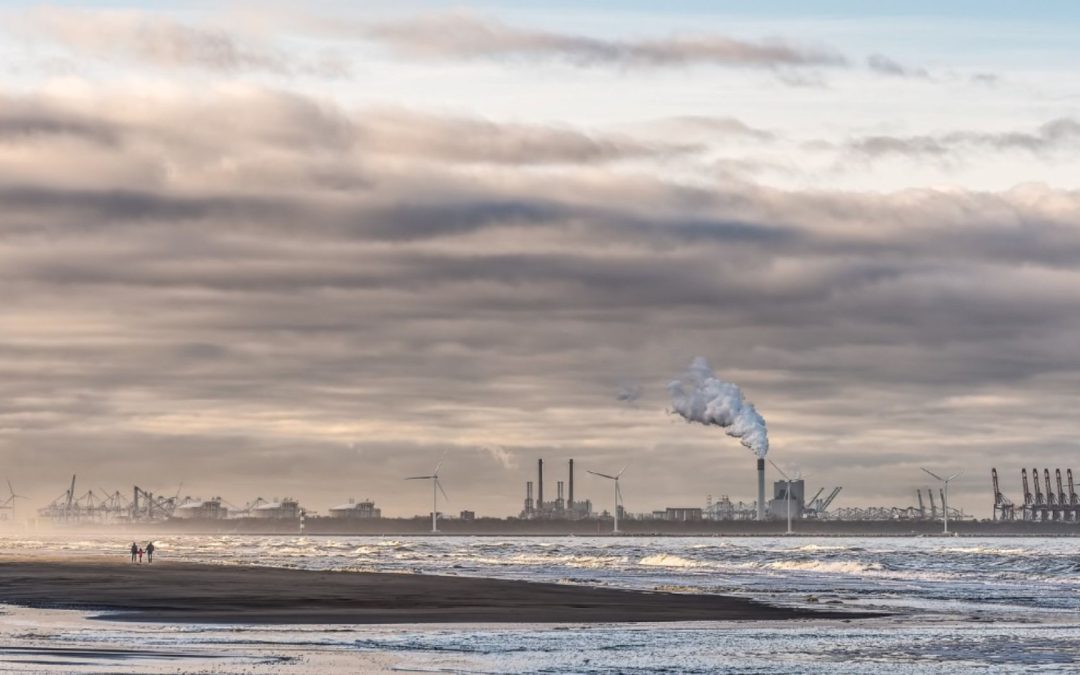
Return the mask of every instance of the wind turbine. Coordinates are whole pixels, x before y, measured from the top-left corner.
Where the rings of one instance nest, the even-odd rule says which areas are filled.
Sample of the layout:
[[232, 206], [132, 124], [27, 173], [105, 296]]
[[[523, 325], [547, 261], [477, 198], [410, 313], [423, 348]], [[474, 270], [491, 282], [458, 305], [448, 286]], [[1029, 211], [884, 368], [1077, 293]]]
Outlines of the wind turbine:
[[440, 483], [438, 474], [445, 457], [445, 451], [431, 475], [407, 477], [405, 480], [431, 480], [433, 493], [432, 524], [432, 532], [437, 534], [437, 516], [438, 512], [437, 505], [437, 500], [438, 492], [442, 492], [444, 499], [449, 500]]
[[613, 534], [619, 534], [618, 523], [618, 511], [621, 500], [621, 491], [619, 485], [619, 481], [621, 476], [625, 471], [628, 466], [628, 464], [614, 476], [588, 470], [587, 473], [606, 479], [612, 480], [614, 484], [615, 503], [613, 512], [614, 520]]
[[4, 503], [3, 508], [10, 508], [12, 520], [15, 521], [15, 507], [17, 499], [25, 499], [26, 497], [15, 493], [10, 480], [7, 480], [10, 496]]
[[945, 478], [941, 477], [925, 468], [919, 467], [926, 473], [944, 484], [943, 513], [943, 534], [948, 534], [948, 499], [949, 485], [950, 481], [961, 475], [962, 471], [953, 474]]

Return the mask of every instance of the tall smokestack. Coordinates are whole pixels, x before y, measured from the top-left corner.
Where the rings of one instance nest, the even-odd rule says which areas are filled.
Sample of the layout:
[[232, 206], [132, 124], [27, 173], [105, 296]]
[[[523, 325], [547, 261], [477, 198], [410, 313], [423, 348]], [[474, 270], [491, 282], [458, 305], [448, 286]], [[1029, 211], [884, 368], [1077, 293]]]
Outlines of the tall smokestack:
[[760, 522], [765, 519], [765, 459], [760, 457], [757, 461], [758, 485], [757, 518]]
[[537, 496], [537, 510], [542, 509], [544, 501], [544, 497], [543, 462], [542, 458], [538, 460], [538, 473]]
[[569, 473], [568, 496], [568, 503], [567, 501], [568, 508], [572, 507], [574, 503], [574, 459], [569, 459]]

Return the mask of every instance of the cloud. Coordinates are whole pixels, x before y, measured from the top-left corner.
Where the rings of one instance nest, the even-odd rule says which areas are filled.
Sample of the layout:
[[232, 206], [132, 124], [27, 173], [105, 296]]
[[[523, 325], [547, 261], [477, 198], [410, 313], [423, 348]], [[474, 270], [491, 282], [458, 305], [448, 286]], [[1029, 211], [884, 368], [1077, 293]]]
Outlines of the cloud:
[[562, 61], [577, 66], [666, 67], [702, 64], [739, 67], [773, 68], [834, 67], [847, 65], [847, 60], [841, 55], [826, 48], [791, 44], [780, 40], [748, 41], [717, 35], [676, 36], [650, 39], [611, 39], [514, 27], [496, 20], [460, 13], [421, 16], [410, 19], [386, 22], [368, 28], [367, 37], [409, 55], [428, 58], [472, 59], [476, 58]]
[[867, 57], [867, 65], [871, 71], [888, 76], [928, 79], [931, 75], [923, 68], [913, 68], [905, 66], [893, 59], [881, 54], [875, 54]]
[[989, 87], [994, 87], [1000, 84], [1003, 78], [999, 74], [987, 72], [982, 72], [971, 75], [970, 82], [974, 84], [983, 85]]
[[728, 117], [692, 116], [688, 115], [672, 117], [655, 121], [656, 126], [662, 129], [669, 130], [673, 133], [704, 135], [711, 135], [723, 138], [742, 139], [764, 142], [770, 142], [776, 140], [779, 136], [774, 132], [753, 126], [739, 119]]
[[472, 118], [431, 116], [403, 110], [387, 110], [368, 113], [357, 123], [367, 150], [377, 152], [443, 161], [522, 165], [538, 164], [583, 163], [670, 157], [700, 152], [703, 146], [687, 143], [645, 142], [626, 135], [604, 134], [591, 134], [562, 126], [548, 126], [532, 124], [502, 123]]
[[5, 96], [0, 96], [0, 142], [16, 142], [51, 136], [73, 137], [108, 146], [116, 145], [118, 138], [117, 130], [109, 122], [76, 113], [71, 113], [40, 102]]
[[1076, 146], [1080, 139], [1080, 122], [1071, 118], [1059, 118], [1047, 122], [1030, 131], [987, 132], [965, 131], [955, 131], [936, 135], [894, 136], [881, 135], [856, 138], [848, 142], [847, 147], [853, 153], [874, 158], [895, 155], [915, 158], [928, 156], [943, 157], [966, 152], [980, 151], [1024, 151], [1039, 155], [1065, 151]]
[[299, 56], [275, 45], [265, 43], [252, 36], [244, 37], [222, 28], [184, 23], [164, 16], [135, 11], [90, 11], [49, 8], [29, 12], [12, 21], [13, 29], [53, 41], [72, 51], [92, 57], [171, 69], [197, 69], [227, 74], [250, 73], [266, 73], [285, 76], [304, 75], [328, 78], [347, 77], [349, 64], [334, 52], [325, 51], [313, 57]]
[[[753, 477], [742, 453], [708, 430], [672, 426], [661, 409], [612, 405], [612, 385], [630, 376], [644, 388], [662, 386], [690, 355], [704, 354], [768, 413], [774, 451], [851, 492], [850, 504], [910, 498], [920, 459], [932, 454], [979, 472], [1026, 449], [1046, 465], [1074, 458], [1080, 328], [1080, 192], [1032, 185], [1001, 192], [917, 189], [882, 193], [784, 190], [732, 180], [717, 184], [686, 183], [618, 161], [691, 161], [695, 155], [658, 149], [634, 136], [556, 128], [555, 150], [537, 165], [532, 145], [548, 128], [402, 111], [356, 111], [297, 94], [226, 90], [171, 97], [116, 90], [66, 98], [28, 96], [5, 101], [22, 121], [0, 143], [0, 282], [6, 293], [0, 327], [0, 453], [21, 490], [45, 501], [61, 491], [65, 473], [107, 488], [186, 481], [193, 494], [218, 494], [238, 503], [259, 494], [294, 494], [318, 510], [351, 496], [370, 496], [390, 513], [414, 514], [424, 502], [400, 489], [400, 477], [421, 471], [450, 446], [445, 479], [457, 506], [499, 515], [516, 511], [536, 456], [600, 467], [633, 458], [650, 491], [638, 490], [634, 510], [697, 499], [721, 489], [735, 498], [751, 496]], [[867, 464], [900, 477], [883, 488], [866, 479]], [[477, 150], [444, 138], [465, 128], [477, 136]], [[1035, 135], [1072, 134], [1065, 124], [1042, 127]], [[1007, 394], [1010, 415], [983, 402]]]

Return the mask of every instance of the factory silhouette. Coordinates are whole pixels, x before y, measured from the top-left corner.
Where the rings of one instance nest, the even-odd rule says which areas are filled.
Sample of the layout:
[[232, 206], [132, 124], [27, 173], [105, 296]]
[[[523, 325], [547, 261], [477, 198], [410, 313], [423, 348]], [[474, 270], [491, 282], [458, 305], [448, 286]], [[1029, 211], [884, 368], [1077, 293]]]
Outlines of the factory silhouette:
[[[640, 513], [624, 505], [618, 479], [622, 471], [614, 475], [591, 471], [590, 488], [608, 493], [604, 499], [582, 498], [574, 459], [559, 468], [566, 472], [555, 479], [553, 499], [545, 481], [545, 461], [538, 458], [534, 477], [525, 479], [523, 507], [517, 514], [505, 517], [479, 516], [468, 508], [453, 514], [429, 511], [409, 517], [384, 517], [374, 500], [349, 498], [321, 513], [304, 508], [298, 500], [287, 497], [255, 498], [239, 507], [219, 496], [205, 498], [181, 495], [182, 488], [169, 494], [132, 486], [129, 492], [79, 491], [76, 475], [58, 497], [41, 508], [31, 510], [8, 482], [9, 497], [0, 500], [0, 520], [23, 528], [133, 527], [195, 532], [330, 534], [402, 534], [435, 532], [450, 534], [612, 534], [778, 534], [786, 531], [809, 534], [933, 534], [941, 531], [943, 522], [949, 532], [1005, 534], [1042, 533], [1076, 533], [1080, 524], [1080, 502], [1070, 470], [1041, 470], [1021, 471], [1022, 499], [1015, 503], [1000, 488], [997, 469], [992, 469], [993, 519], [979, 521], [947, 502], [948, 492], [941, 488], [917, 488], [912, 505], [884, 507], [834, 506], [842, 487], [821, 487], [808, 499], [803, 478], [774, 480], [772, 498], [764, 502], [733, 501], [726, 495], [706, 497], [703, 505], [677, 504]], [[600, 481], [615, 478], [613, 493]], [[764, 469], [757, 470], [758, 485], [764, 485]]]

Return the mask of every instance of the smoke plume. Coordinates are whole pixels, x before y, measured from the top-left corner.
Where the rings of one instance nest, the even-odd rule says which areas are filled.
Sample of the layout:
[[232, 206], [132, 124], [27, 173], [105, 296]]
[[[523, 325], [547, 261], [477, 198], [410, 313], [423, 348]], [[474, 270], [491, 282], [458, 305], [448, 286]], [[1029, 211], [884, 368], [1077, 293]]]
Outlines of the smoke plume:
[[642, 389], [640, 385], [632, 384], [620, 386], [618, 391], [616, 394], [616, 400], [628, 404], [635, 404], [642, 395]]
[[765, 458], [769, 446], [765, 420], [757, 411], [753, 404], [746, 400], [737, 385], [716, 378], [705, 358], [696, 357], [686, 373], [668, 385], [674, 411], [689, 422], [720, 426], [725, 429], [727, 434], [740, 440], [743, 445], [750, 449], [760, 458]]

